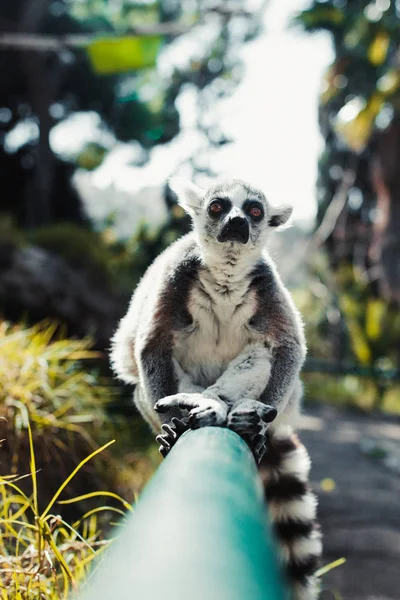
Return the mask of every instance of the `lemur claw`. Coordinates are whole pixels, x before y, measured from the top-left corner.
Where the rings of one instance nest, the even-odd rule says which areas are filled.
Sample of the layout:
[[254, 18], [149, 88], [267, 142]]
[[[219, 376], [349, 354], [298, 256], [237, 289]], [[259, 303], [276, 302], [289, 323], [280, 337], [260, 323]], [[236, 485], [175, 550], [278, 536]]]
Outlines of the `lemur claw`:
[[161, 426], [164, 433], [157, 436], [156, 441], [160, 444], [159, 451], [161, 455], [165, 458], [168, 453], [175, 444], [182, 434], [189, 429], [189, 425], [186, 419], [182, 420], [175, 417], [173, 417], [170, 423], [165, 423]]
[[265, 433], [256, 433], [255, 435], [237, 434], [245, 441], [252, 453], [257, 464], [259, 464], [265, 453], [267, 448], [267, 439]]
[[267, 446], [265, 432], [267, 424], [274, 420], [277, 415], [276, 409], [270, 406], [254, 400], [244, 400], [231, 410], [228, 416], [228, 427], [234, 431], [244, 439], [252, 451], [257, 463], [261, 461]]
[[257, 464], [261, 461], [267, 449], [267, 440], [265, 435], [261, 433], [254, 435], [252, 440], [252, 444], [251, 448], [255, 457]]
[[198, 393], [180, 393], [163, 398], [158, 401], [154, 407], [157, 412], [164, 413], [177, 409], [190, 411], [188, 416], [190, 427], [194, 429], [206, 426], [222, 426], [226, 424], [227, 410], [226, 403], [218, 399], [208, 398]]

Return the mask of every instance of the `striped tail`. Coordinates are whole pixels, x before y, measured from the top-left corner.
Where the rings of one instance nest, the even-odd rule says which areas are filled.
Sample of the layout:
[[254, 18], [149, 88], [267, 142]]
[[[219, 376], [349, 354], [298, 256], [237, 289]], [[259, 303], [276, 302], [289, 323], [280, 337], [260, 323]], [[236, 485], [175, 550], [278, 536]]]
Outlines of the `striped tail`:
[[264, 487], [270, 518], [281, 549], [281, 554], [295, 600], [315, 600], [318, 596], [318, 581], [314, 574], [317, 568], [322, 551], [321, 535], [316, 520], [317, 499], [310, 489], [308, 478], [310, 467], [310, 459], [306, 449], [300, 442], [290, 427], [282, 426], [270, 434], [267, 452], [260, 463], [260, 472]]

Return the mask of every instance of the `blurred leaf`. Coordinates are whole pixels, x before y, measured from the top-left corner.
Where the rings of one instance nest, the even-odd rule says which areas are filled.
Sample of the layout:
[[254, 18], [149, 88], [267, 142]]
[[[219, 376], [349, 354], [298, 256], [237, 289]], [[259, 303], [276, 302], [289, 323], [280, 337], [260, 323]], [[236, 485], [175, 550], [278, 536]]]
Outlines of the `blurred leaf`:
[[322, 105], [327, 104], [331, 99], [337, 95], [338, 89], [334, 83], [335, 78], [337, 75], [337, 65], [335, 64], [328, 68], [323, 77], [322, 84], [321, 101]]
[[358, 48], [365, 40], [368, 36], [369, 32], [369, 24], [362, 13], [354, 19], [351, 27], [349, 29], [345, 34], [343, 40], [344, 47], [348, 49], [354, 50]]
[[382, 65], [386, 59], [388, 50], [390, 43], [390, 37], [388, 32], [381, 31], [377, 33], [377, 34], [368, 49], [368, 58], [371, 63], [376, 66]]
[[336, 486], [336, 485], [335, 481], [331, 478], [326, 478], [321, 481], [321, 489], [325, 492], [331, 492], [335, 490]]
[[322, 4], [318, 3], [314, 3], [313, 7], [308, 10], [302, 11], [296, 20], [302, 24], [307, 30], [315, 30], [323, 28], [328, 28], [339, 25], [344, 22], [345, 16], [343, 12], [331, 3], [326, 3]]
[[359, 307], [356, 300], [348, 295], [343, 295], [340, 301], [340, 305], [346, 319], [346, 322], [349, 333], [351, 346], [355, 355], [361, 364], [366, 365], [371, 364], [372, 358], [372, 354], [365, 334], [359, 320]]
[[359, 152], [363, 151], [368, 142], [373, 129], [374, 123], [384, 101], [383, 95], [377, 92], [371, 96], [367, 103], [363, 98], [359, 97], [352, 99], [344, 105], [337, 115], [334, 124], [334, 128], [336, 132], [349, 147], [352, 151]]
[[88, 170], [93, 170], [99, 166], [102, 162], [108, 150], [103, 146], [97, 143], [89, 142], [79, 154], [76, 159], [77, 165], [81, 168]]
[[86, 48], [93, 68], [96, 73], [104, 75], [109, 74], [122, 73], [155, 66], [158, 53], [160, 49], [163, 37], [159, 36], [148, 36], [142, 37], [125, 36], [117, 38], [104, 38], [98, 39], [92, 43]]
[[365, 365], [371, 363], [371, 352], [369, 346], [366, 341], [364, 333], [361, 327], [355, 319], [347, 319], [347, 325], [349, 330], [351, 343], [354, 353], [360, 362], [360, 363]]
[[378, 340], [382, 332], [382, 319], [385, 313], [386, 309], [386, 304], [383, 300], [375, 299], [369, 299], [366, 309], [366, 331], [367, 337], [371, 340]]
[[397, 91], [400, 85], [400, 71], [397, 69], [391, 69], [380, 78], [377, 83], [377, 88], [380, 92], [386, 96], [390, 96]]

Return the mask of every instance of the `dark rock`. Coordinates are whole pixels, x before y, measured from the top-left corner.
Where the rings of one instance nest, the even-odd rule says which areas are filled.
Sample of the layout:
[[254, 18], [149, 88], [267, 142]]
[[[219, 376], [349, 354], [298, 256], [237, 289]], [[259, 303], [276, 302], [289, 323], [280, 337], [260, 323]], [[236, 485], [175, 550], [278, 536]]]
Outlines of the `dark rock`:
[[34, 323], [47, 318], [52, 318], [66, 325], [68, 335], [81, 337], [88, 335], [94, 337], [96, 348], [103, 349], [108, 347], [110, 338], [119, 319], [124, 313], [128, 299], [114, 293], [106, 282], [102, 287], [98, 281], [94, 282], [88, 275], [73, 268], [63, 259], [44, 250], [33, 246], [19, 248], [8, 241], [0, 245], [0, 309], [4, 318], [15, 322], [21, 319]]

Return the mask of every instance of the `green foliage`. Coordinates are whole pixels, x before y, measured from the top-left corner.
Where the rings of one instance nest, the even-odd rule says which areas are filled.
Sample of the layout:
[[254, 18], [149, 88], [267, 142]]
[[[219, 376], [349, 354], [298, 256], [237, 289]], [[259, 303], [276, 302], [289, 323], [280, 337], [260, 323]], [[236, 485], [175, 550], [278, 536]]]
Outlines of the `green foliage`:
[[294, 23], [300, 23], [306, 31], [312, 32], [324, 29], [331, 31], [336, 31], [345, 20], [345, 15], [342, 9], [336, 6], [334, 2], [322, 2], [314, 1], [309, 9], [305, 10], [294, 19]]
[[31, 232], [24, 233], [14, 229], [13, 237], [21, 243], [21, 240], [36, 245], [60, 256], [76, 269], [87, 273], [95, 280], [103, 283], [105, 287], [110, 287], [118, 292], [130, 294], [148, 266], [167, 246], [188, 230], [188, 220], [183, 210], [175, 205], [170, 212], [165, 224], [156, 229], [144, 222], [139, 224], [136, 231], [130, 239], [125, 242], [120, 241], [115, 237], [112, 227], [112, 214], [109, 223], [105, 223], [102, 231], [96, 232], [80, 225], [66, 222], [39, 228]]
[[[23, 0], [17, 3], [5, 0], [0, 7], [0, 20], [4, 17], [9, 33], [19, 32], [24, 15], [32, 14], [27, 31], [33, 34], [54, 36], [87, 35], [87, 42], [77, 47], [69, 47], [60, 53], [46, 53], [38, 51], [20, 53], [12, 49], [0, 48], [4, 84], [0, 90], [0, 105], [7, 114], [0, 124], [0, 174], [2, 178], [4, 203], [22, 224], [32, 227], [58, 220], [60, 203], [66, 204], [61, 217], [78, 221], [80, 216], [70, 200], [75, 193], [69, 187], [70, 170], [67, 164], [63, 170], [61, 181], [56, 178], [57, 159], [50, 144], [50, 130], [56, 125], [78, 111], [97, 111], [102, 126], [121, 140], [137, 140], [148, 147], [171, 140], [179, 132], [179, 116], [174, 103], [180, 86], [170, 79], [165, 78], [156, 68], [155, 61], [165, 35], [128, 37], [124, 35], [131, 25], [130, 11], [131, 3], [119, 3], [115, 9], [107, 2], [86, 2], [55, 0], [40, 4], [35, 12], [33, 5], [37, 0]], [[33, 119], [41, 133], [28, 144], [24, 144], [10, 155], [5, 148], [6, 136], [14, 127], [24, 125], [27, 118]], [[99, 165], [108, 149], [92, 145], [82, 150], [73, 158], [81, 167], [92, 169]], [[145, 98], [137, 99], [142, 83], [134, 74], [145, 71], [154, 73], [156, 94], [163, 100], [157, 104]], [[156, 24], [160, 22], [163, 1], [153, 5], [145, 3], [141, 11], [142, 16], [148, 13]], [[119, 102], [119, 90], [127, 86], [137, 95]], [[26, 77], [26, 71], [35, 73], [35, 77]], [[160, 121], [164, 125], [160, 133]]]
[[[392, 379], [389, 375], [395, 373], [398, 363], [398, 340], [400, 336], [400, 315], [397, 307], [382, 299], [372, 296], [367, 282], [356, 270], [344, 264], [333, 273], [329, 273], [326, 261], [320, 260], [310, 277], [307, 287], [296, 289], [293, 293], [296, 304], [304, 317], [309, 356], [325, 360], [328, 365], [341, 364], [344, 372], [348, 366], [356, 366], [351, 374], [320, 372], [308, 372], [306, 367], [303, 376], [307, 397], [343, 406], [355, 406], [363, 410], [370, 410], [378, 407], [386, 411], [400, 414], [400, 384]], [[366, 375], [375, 371], [375, 375]]]
[[[25, 30], [35, 36], [68, 40], [62, 51], [42, 51], [36, 47], [34, 51], [20, 52], [12, 48], [0, 48], [4, 85], [0, 86], [0, 105], [4, 113], [0, 123], [0, 175], [2, 179], [4, 203], [23, 226], [32, 228], [60, 220], [81, 221], [82, 217], [75, 203], [68, 201], [75, 195], [69, 184], [72, 165], [61, 165], [49, 140], [52, 128], [79, 111], [95, 111], [99, 117], [99, 128], [107, 132], [110, 143], [99, 144], [88, 138], [86, 147], [66, 153], [73, 164], [88, 169], [96, 169], [113, 143], [112, 137], [122, 141], [136, 140], [147, 149], [170, 141], [178, 134], [180, 125], [176, 100], [182, 86], [189, 83], [199, 90], [209, 87], [206, 104], [212, 105], [213, 99], [225, 93], [229, 94], [239, 79], [239, 46], [258, 32], [260, 20], [257, 9], [244, 15], [226, 11], [222, 0], [210, 7], [205, 3], [159, 1], [138, 3], [127, 0], [116, 3], [103, 1], [53, 0], [37, 4], [36, 0], [23, 0], [17, 3], [5, 0], [0, 7], [0, 17], [7, 25], [7, 31], [11, 36]], [[175, 32], [190, 32], [191, 27], [207, 20], [209, 12], [214, 9], [211, 30], [215, 33], [204, 43], [196, 38], [198, 31], [193, 32], [194, 45], [188, 44], [191, 53], [176, 65], [170, 60], [166, 68], [157, 62], [158, 53], [175, 40]], [[17, 127], [25, 127], [28, 120], [37, 130], [30, 141], [9, 152], [6, 147], [7, 135]], [[225, 143], [226, 139], [214, 123], [201, 128], [212, 144]], [[133, 27], [145, 27], [149, 30], [140, 34], [131, 32]], [[168, 26], [172, 34], [160, 34]], [[213, 89], [210, 84], [217, 79], [219, 84]], [[25, 73], [35, 73], [35, 77], [28, 77]]]
[[[320, 335], [329, 332], [331, 351], [336, 360], [343, 360], [377, 369], [398, 369], [400, 364], [398, 342], [400, 331], [398, 308], [400, 297], [399, 271], [392, 267], [399, 262], [397, 203], [398, 175], [396, 171], [400, 116], [400, 72], [398, 65], [400, 11], [396, 2], [371, 2], [367, 0], [332, 0], [325, 2], [315, 0], [295, 19], [307, 31], [329, 31], [333, 40], [334, 60], [323, 78], [320, 102], [320, 126], [326, 145], [319, 164], [318, 197], [319, 201], [318, 224], [325, 220], [331, 233], [324, 242], [328, 257], [325, 273], [317, 266], [319, 283], [333, 294], [332, 300], [327, 299], [330, 315], [335, 315], [334, 324], [322, 315], [315, 331]], [[376, 381], [372, 386], [372, 401], [368, 390], [359, 388], [353, 394], [363, 394], [362, 404], [385, 404], [390, 384], [386, 381]], [[324, 351], [330, 352], [325, 343]]]
[[45, 600], [59, 600], [74, 597], [79, 585], [83, 587], [89, 574], [93, 569], [93, 561], [98, 559], [111, 542], [99, 525], [98, 520], [99, 513], [106, 515], [108, 522], [112, 515], [122, 516], [131, 509], [130, 505], [117, 495], [109, 492], [96, 492], [72, 499], [68, 503], [97, 498], [118, 500], [119, 507], [104, 505], [88, 510], [82, 517], [71, 525], [57, 513], [58, 505], [66, 504], [58, 499], [80, 469], [94, 457], [106, 449], [112, 442], [106, 444], [83, 459], [57, 490], [45, 509], [40, 509], [40, 491], [38, 487], [37, 470], [41, 466], [37, 459], [31, 430], [28, 422], [26, 432], [29, 442], [30, 471], [25, 477], [29, 482], [30, 492], [26, 492], [20, 487], [23, 476], [12, 475], [0, 476], [0, 520], [1, 524], [0, 547], [0, 594], [2, 599], [13, 598], [20, 600], [32, 600], [38, 598]]
[[387, 369], [394, 369], [398, 360], [397, 351], [397, 343], [400, 337], [400, 314], [397, 307], [382, 299], [371, 296], [369, 287], [362, 274], [344, 264], [337, 270], [336, 279], [340, 288], [339, 305], [346, 321], [353, 353], [360, 364], [376, 367], [383, 367]]
[[118, 262], [119, 274], [121, 278], [125, 278], [126, 283], [131, 288], [136, 285], [150, 263], [168, 246], [180, 237], [182, 234], [187, 232], [189, 227], [188, 219], [183, 210], [179, 206], [174, 206], [165, 224], [156, 230], [143, 222], [138, 228], [136, 232], [124, 247], [124, 253], [120, 255]]
[[76, 163], [78, 167], [90, 171], [96, 169], [102, 162], [107, 152], [106, 148], [100, 144], [92, 142], [86, 144], [82, 151], [77, 154], [76, 159]]
[[[65, 340], [55, 326], [44, 323], [28, 329], [10, 326], [3, 321], [0, 326], [0, 439], [4, 439], [1, 453], [2, 471], [21, 476], [29, 471], [29, 446], [27, 433], [30, 426], [37, 462], [40, 466], [38, 478], [42, 488], [41, 501], [47, 504], [63, 480], [87, 454], [112, 437], [118, 437], [119, 442], [113, 456], [107, 451], [84, 468], [69, 486], [66, 492], [68, 498], [103, 488], [113, 491], [123, 490], [130, 501], [152, 469], [153, 462], [144, 455], [136, 454], [138, 460], [124, 462], [116, 458], [134, 450], [134, 444], [127, 424], [112, 420], [106, 411], [108, 404], [116, 395], [109, 381], [101, 379], [96, 372], [95, 362], [100, 355], [90, 350], [89, 340]], [[22, 478], [20, 485], [23, 489], [27, 482]], [[71, 513], [66, 506], [66, 514]]]
[[394, 59], [399, 40], [398, 29], [400, 19], [394, 2], [385, 4], [384, 8], [368, 0], [357, 2], [339, 2], [334, 0], [330, 2], [314, 1], [309, 9], [299, 14], [296, 20], [308, 31], [328, 31], [332, 33], [335, 51], [335, 61], [325, 75], [321, 100], [323, 106], [329, 111], [335, 132], [352, 151], [361, 152], [366, 148], [373, 132], [377, 120], [383, 109], [388, 115], [388, 107], [394, 108], [394, 114], [400, 114], [400, 71]]
[[305, 397], [307, 401], [316, 401], [329, 404], [340, 407], [357, 409], [364, 412], [369, 412], [378, 409], [384, 412], [396, 415], [400, 415], [400, 386], [398, 382], [392, 382], [387, 385], [380, 386], [378, 382], [374, 379], [352, 375], [335, 375], [324, 373], [313, 373], [303, 372], [302, 378], [304, 385]]
[[97, 39], [88, 46], [88, 52], [92, 66], [96, 73], [102, 75], [129, 72], [140, 69], [154, 67], [162, 40], [161, 36], [131, 37], [122, 37], [116, 38], [105, 38]]
[[112, 272], [113, 245], [107, 243], [105, 239], [101, 234], [76, 224], [65, 222], [63, 223], [58, 223], [45, 227], [39, 228], [26, 235], [25, 239], [31, 243], [60, 256], [64, 259], [72, 266], [78, 269], [87, 271], [97, 279], [103, 279], [110, 280]]
[[90, 25], [93, 30], [101, 30], [113, 29], [122, 33], [128, 31], [132, 26], [139, 25], [148, 25], [158, 23], [162, 14], [164, 5], [169, 3], [162, 0], [147, 1], [143, 2], [121, 1], [110, 9], [110, 4], [105, 0], [91, 0], [84, 2], [77, 0], [72, 0], [69, 4], [69, 14], [74, 18], [87, 26]]

